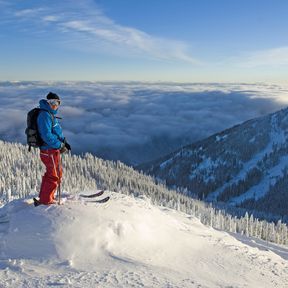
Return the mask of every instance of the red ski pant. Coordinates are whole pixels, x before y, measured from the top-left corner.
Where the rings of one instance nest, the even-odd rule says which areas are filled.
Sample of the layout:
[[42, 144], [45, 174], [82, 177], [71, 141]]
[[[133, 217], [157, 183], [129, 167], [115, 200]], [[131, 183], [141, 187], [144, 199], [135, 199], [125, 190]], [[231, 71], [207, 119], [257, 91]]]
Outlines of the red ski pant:
[[48, 150], [41, 150], [40, 152], [40, 156], [41, 160], [44, 164], [46, 167], [46, 172], [42, 178], [42, 182], [39, 196], [41, 204], [48, 204], [52, 203], [55, 199], [55, 193], [59, 184], [61, 183], [62, 173], [62, 166], [60, 154], [60, 150], [58, 149], [50, 149]]

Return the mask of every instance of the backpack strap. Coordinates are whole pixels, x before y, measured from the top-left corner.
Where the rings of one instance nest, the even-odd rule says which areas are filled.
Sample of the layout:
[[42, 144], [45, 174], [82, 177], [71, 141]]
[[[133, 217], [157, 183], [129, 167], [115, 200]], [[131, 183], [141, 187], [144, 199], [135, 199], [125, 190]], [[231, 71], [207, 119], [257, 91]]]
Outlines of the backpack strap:
[[55, 117], [50, 111], [46, 109], [40, 108], [40, 110], [48, 112], [50, 114], [52, 121], [52, 128], [54, 127], [55, 121], [54, 123], [55, 119], [54, 121]]
[[[60, 119], [62, 119], [62, 117], [54, 116], [50, 111], [46, 109], [40, 108], [40, 110], [48, 112], [50, 114], [52, 121], [52, 129], [53, 129], [55, 122], [55, 118]], [[62, 140], [59, 138], [58, 136], [59, 140]], [[31, 148], [30, 149], [31, 151]]]
[[[55, 117], [50, 111], [46, 109], [40, 108], [41, 111], [45, 111], [48, 112], [51, 117], [52, 123], [52, 127], [51, 131], [53, 128], [55, 123], [55, 119], [54, 121]], [[41, 140], [45, 143], [43, 140], [43, 139]]]

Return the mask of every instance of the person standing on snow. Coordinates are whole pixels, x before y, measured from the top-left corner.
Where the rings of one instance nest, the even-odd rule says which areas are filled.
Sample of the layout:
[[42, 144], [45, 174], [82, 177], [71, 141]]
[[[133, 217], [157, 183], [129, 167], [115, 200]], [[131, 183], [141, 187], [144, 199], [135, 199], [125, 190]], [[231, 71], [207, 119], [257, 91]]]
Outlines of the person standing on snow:
[[38, 131], [40, 136], [44, 143], [40, 148], [40, 158], [46, 167], [46, 171], [43, 177], [39, 196], [39, 204], [47, 205], [56, 203], [55, 198], [55, 193], [59, 184], [61, 183], [62, 173], [62, 167], [60, 154], [64, 153], [71, 149], [71, 146], [66, 141], [65, 137], [63, 136], [62, 129], [56, 117], [57, 112], [61, 102], [59, 97], [56, 93], [49, 92], [45, 99], [40, 100], [40, 112], [37, 119]]

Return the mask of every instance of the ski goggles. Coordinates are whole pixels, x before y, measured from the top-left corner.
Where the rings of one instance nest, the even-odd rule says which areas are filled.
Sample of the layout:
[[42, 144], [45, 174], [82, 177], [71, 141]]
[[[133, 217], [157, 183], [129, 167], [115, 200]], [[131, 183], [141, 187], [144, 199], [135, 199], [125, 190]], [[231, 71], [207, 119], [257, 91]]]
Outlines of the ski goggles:
[[48, 103], [53, 106], [60, 106], [61, 102], [60, 100], [56, 99], [52, 99], [48, 100]]

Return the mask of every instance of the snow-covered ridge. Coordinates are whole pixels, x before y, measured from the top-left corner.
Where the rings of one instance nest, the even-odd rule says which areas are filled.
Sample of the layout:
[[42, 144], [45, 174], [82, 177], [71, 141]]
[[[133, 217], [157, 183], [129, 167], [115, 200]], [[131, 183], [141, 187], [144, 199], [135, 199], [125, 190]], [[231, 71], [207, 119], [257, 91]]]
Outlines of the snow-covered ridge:
[[[278, 121], [277, 114], [273, 114], [271, 117], [271, 129], [269, 137], [270, 140], [266, 147], [258, 153], [253, 156], [250, 160], [243, 164], [242, 168], [237, 175], [233, 177], [230, 181], [225, 183], [222, 187], [211, 193], [209, 195], [207, 198], [208, 201], [215, 201], [217, 198], [226, 188], [235, 184], [237, 185], [240, 181], [245, 181], [245, 179], [251, 170], [257, 166], [266, 156], [271, 154], [275, 149], [280, 148], [287, 142], [287, 139], [285, 133], [278, 125]], [[253, 186], [242, 195], [236, 197], [232, 197], [229, 202], [234, 204], [240, 204], [248, 199], [253, 199], [257, 200], [260, 198], [265, 196], [268, 192], [271, 184], [275, 185], [272, 179], [283, 176], [283, 171], [288, 164], [288, 160], [287, 156], [283, 156], [280, 160], [278, 165], [276, 165], [265, 171], [265, 174], [262, 181], [257, 185]], [[255, 141], [255, 137], [253, 137], [253, 142]]]
[[[71, 195], [84, 191], [92, 190], [98, 188], [135, 196], [146, 197], [150, 199], [152, 203], [184, 212], [199, 218], [202, 223], [224, 231], [243, 234], [260, 238], [280, 244], [288, 244], [288, 227], [280, 221], [277, 224], [264, 221], [259, 221], [248, 215], [237, 218], [216, 209], [200, 201], [194, 200], [189, 197], [172, 190], [168, 190], [165, 186], [155, 183], [154, 179], [148, 176], [144, 175], [125, 165], [119, 162], [105, 161], [86, 153], [83, 157], [66, 155], [63, 157], [64, 171], [64, 180], [62, 184], [62, 191], [67, 192]], [[0, 162], [0, 177], [2, 202], [8, 202], [15, 199], [37, 196], [39, 189], [43, 172], [43, 168], [37, 152], [29, 153], [26, 147], [22, 145], [0, 142], [0, 157], [4, 160]]]
[[98, 205], [80, 202], [76, 196], [62, 205], [33, 207], [28, 200], [14, 200], [1, 209], [0, 213], [9, 211], [9, 222], [0, 224], [0, 246], [1, 250], [0, 267], [0, 286], [6, 288], [59, 286], [64, 287], [101, 287], [105, 288], [160, 287], [192, 287], [212, 288], [221, 287], [242, 287], [285, 288], [288, 281], [288, 250], [256, 241], [248, 238], [241, 238], [240, 241], [228, 234], [206, 227], [197, 219], [186, 214], [162, 207], [153, 206], [148, 199], [133, 198], [118, 193], [106, 192], [111, 195], [111, 200], [106, 205]]
[[288, 221], [287, 207], [283, 204], [288, 202], [288, 195], [285, 191], [288, 184], [288, 160], [287, 156], [288, 146], [288, 109], [284, 109], [275, 113], [248, 121], [216, 134], [194, 144], [185, 147], [159, 160], [140, 166], [143, 170], [163, 180], [172, 187], [183, 187], [187, 194], [196, 195], [200, 198], [210, 201], [220, 201], [250, 209], [267, 212], [282, 217]]

